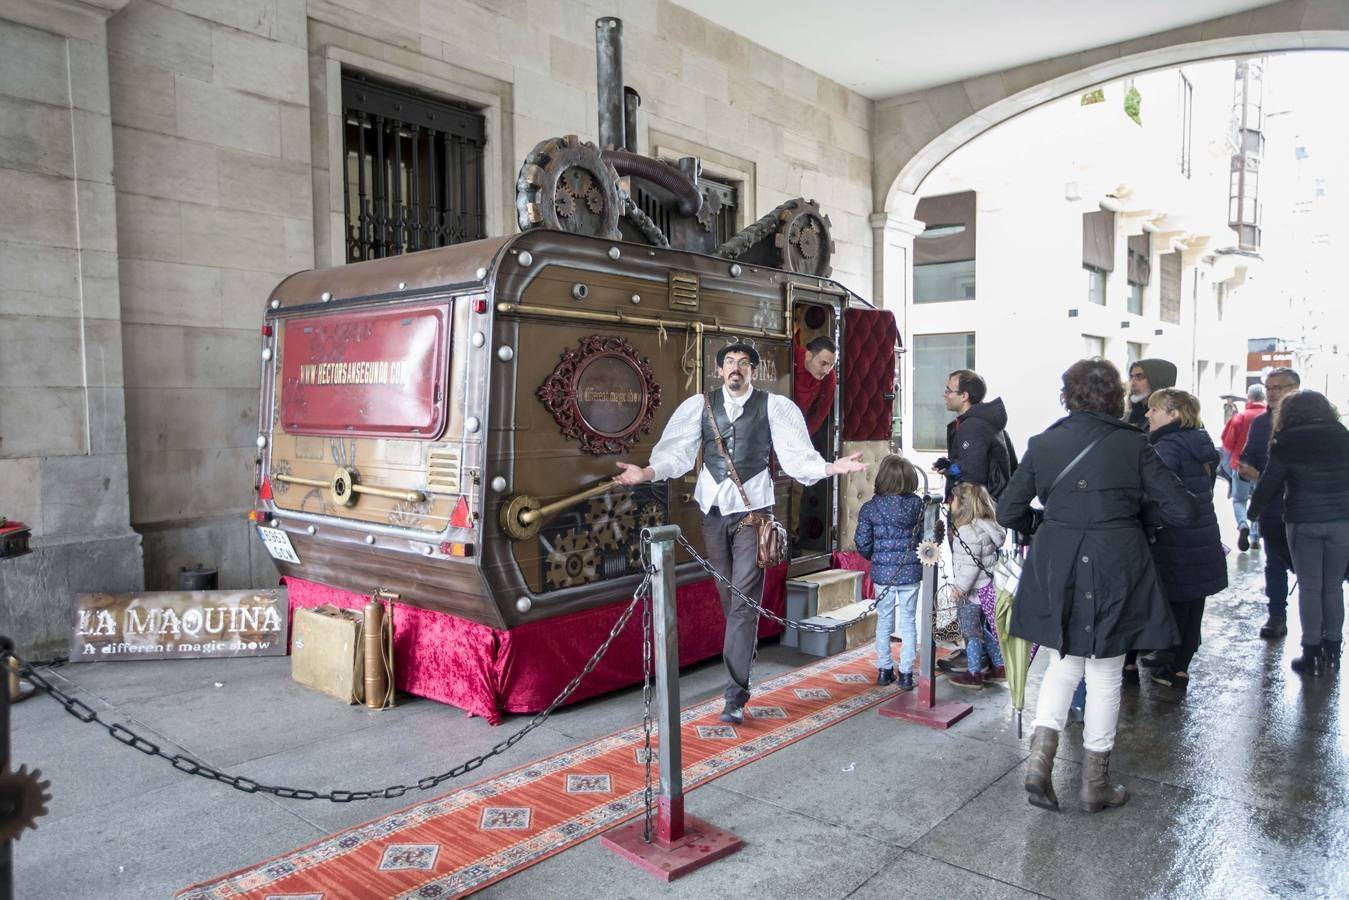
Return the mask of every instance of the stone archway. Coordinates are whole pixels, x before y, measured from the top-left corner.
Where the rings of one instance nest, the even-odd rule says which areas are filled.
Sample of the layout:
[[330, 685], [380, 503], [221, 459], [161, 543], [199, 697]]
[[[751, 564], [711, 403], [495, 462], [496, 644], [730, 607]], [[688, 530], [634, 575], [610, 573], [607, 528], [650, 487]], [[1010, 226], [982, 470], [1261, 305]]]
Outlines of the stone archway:
[[911, 251], [914, 237], [924, 226], [912, 218], [922, 181], [956, 149], [999, 124], [1033, 108], [1090, 87], [1138, 73], [1212, 59], [1300, 50], [1349, 50], [1349, 4], [1338, 0], [1284, 0], [1267, 6], [1107, 46], [1033, 63], [877, 102], [873, 146], [873, 197], [882, 198], [881, 209], [870, 217], [874, 236], [873, 290], [876, 302], [894, 310], [902, 322], [904, 304], [912, 289]]

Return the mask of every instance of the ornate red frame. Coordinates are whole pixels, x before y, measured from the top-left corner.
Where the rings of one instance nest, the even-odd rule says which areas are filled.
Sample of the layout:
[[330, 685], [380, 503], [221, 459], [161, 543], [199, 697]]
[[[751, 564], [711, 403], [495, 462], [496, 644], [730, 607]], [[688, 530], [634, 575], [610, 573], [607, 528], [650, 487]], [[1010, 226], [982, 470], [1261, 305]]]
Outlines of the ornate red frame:
[[[537, 391], [536, 395], [553, 416], [565, 437], [578, 439], [584, 452], [598, 456], [629, 452], [640, 436], [649, 432], [656, 408], [662, 403], [661, 387], [656, 381], [648, 360], [638, 354], [635, 348], [625, 339], [611, 336], [593, 335], [582, 340], [577, 348], [565, 350], [558, 365]], [[642, 392], [641, 408], [631, 424], [618, 433], [608, 433], [597, 430], [583, 417], [577, 399], [577, 390], [581, 377], [590, 365], [601, 359], [616, 359], [629, 366], [638, 377]]]

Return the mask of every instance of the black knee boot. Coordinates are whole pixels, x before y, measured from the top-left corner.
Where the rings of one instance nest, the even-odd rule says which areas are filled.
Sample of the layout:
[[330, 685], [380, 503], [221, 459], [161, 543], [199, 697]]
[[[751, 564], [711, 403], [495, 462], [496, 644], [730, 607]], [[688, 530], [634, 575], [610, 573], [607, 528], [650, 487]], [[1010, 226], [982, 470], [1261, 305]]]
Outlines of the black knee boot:
[[1318, 676], [1322, 674], [1323, 662], [1323, 654], [1322, 645], [1318, 643], [1311, 645], [1303, 645], [1301, 656], [1293, 660], [1291, 664], [1292, 670], [1301, 675]]
[[1324, 640], [1322, 644], [1323, 663], [1326, 670], [1331, 671], [1338, 671], [1340, 667], [1341, 642], [1336, 641]]

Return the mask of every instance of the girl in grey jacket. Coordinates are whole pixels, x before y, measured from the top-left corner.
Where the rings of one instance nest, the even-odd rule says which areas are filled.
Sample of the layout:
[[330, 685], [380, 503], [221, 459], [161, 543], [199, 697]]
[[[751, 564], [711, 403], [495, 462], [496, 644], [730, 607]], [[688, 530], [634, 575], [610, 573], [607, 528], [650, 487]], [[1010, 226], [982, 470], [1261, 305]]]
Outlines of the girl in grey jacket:
[[[951, 501], [953, 565], [952, 590], [957, 603], [962, 635], [966, 642], [968, 671], [950, 676], [950, 682], [961, 687], [981, 688], [986, 678], [1005, 679], [999, 640], [995, 627], [996, 587], [991, 576], [1006, 535], [1005, 530], [996, 523], [993, 501], [984, 486], [962, 481], [956, 487]], [[989, 657], [991, 668], [986, 677], [983, 670], [985, 652]]]

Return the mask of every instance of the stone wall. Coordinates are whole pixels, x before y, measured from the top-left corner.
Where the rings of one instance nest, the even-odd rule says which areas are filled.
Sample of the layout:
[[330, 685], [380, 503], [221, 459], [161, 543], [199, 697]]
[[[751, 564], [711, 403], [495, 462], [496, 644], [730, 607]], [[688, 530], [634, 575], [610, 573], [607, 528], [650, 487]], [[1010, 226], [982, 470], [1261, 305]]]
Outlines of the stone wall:
[[[88, 0], [82, 17], [98, 24], [77, 46], [54, 21], [73, 8], [66, 0], [21, 0], [31, 22], [1, 11], [0, 187], [21, 204], [0, 214], [0, 245], [6, 276], [0, 295], [6, 325], [0, 455], [1, 512], [39, 524], [42, 541], [87, 541], [107, 533], [136, 542], [128, 523], [144, 537], [144, 587], [173, 588], [178, 567], [199, 563], [219, 569], [221, 588], [271, 583], [276, 574], [245, 521], [254, 478], [261, 317], [267, 293], [286, 273], [342, 261], [340, 74], [347, 67], [480, 108], [488, 121], [488, 231], [514, 231], [514, 180], [521, 160], [539, 140], [569, 133], [596, 138], [594, 19], [611, 14], [625, 20], [625, 80], [644, 96], [642, 148], [666, 155], [703, 154], [709, 173], [742, 180], [747, 189], [740, 215], [745, 224], [792, 196], [814, 197], [831, 216], [836, 237], [835, 276], [867, 296], [871, 278], [871, 101], [663, 0], [482, 0]], [[118, 566], [141, 572], [140, 544]]]
[[41, 657], [61, 652], [67, 642], [75, 593], [96, 590], [130, 590], [141, 586], [141, 540], [130, 530], [115, 202], [105, 39], [106, 7], [19, 1], [0, 11], [0, 273], [0, 514], [32, 528], [31, 555], [0, 561], [0, 633], [15, 636], [21, 652]]

